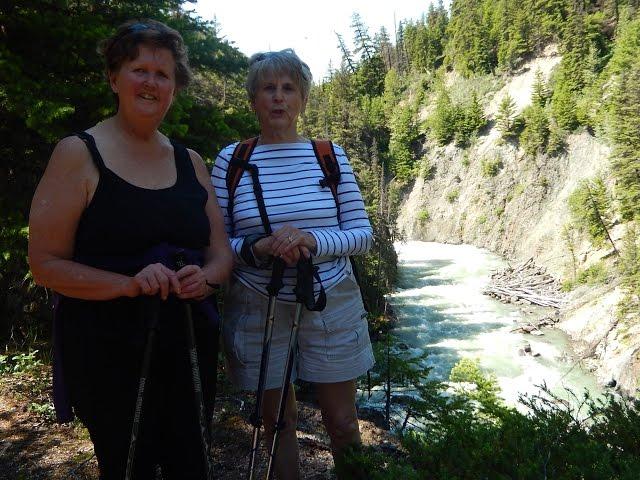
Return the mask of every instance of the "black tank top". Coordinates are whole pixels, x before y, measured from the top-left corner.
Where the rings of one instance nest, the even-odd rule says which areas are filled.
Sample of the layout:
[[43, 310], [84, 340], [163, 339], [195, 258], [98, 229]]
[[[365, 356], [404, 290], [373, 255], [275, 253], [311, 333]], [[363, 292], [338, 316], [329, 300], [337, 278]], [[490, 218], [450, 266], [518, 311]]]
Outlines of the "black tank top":
[[[84, 132], [78, 135], [86, 144], [99, 173], [99, 180], [93, 198], [83, 213], [77, 228], [74, 257], [83, 263], [93, 263], [82, 260], [105, 256], [127, 256], [138, 255], [163, 242], [176, 246], [193, 249], [200, 249], [209, 245], [210, 225], [205, 210], [208, 194], [197, 178], [191, 159], [185, 147], [173, 142], [177, 178], [174, 185], [163, 189], [147, 189], [133, 185], [117, 175], [105, 165], [92, 136]], [[119, 272], [132, 274], [137, 272]]]
[[[173, 142], [177, 179], [172, 187], [156, 190], [133, 186], [106, 167], [92, 136], [84, 132], [77, 135], [84, 141], [99, 172], [99, 180], [93, 198], [81, 216], [75, 238], [74, 260], [100, 269], [119, 258], [143, 256], [148, 250], [162, 243], [193, 249], [201, 249], [209, 245], [210, 225], [205, 210], [208, 193], [198, 180], [187, 150], [182, 146]], [[95, 383], [112, 377], [114, 356], [122, 357], [118, 365], [131, 366], [118, 371], [117, 375], [136, 383], [148, 330], [150, 297], [140, 296], [134, 298], [122, 297], [101, 301], [77, 299], [60, 295], [57, 312], [58, 326], [54, 334], [58, 354], [56, 371], [62, 390], [66, 391], [73, 406], [96, 404]], [[172, 295], [160, 304], [157, 340], [157, 350], [165, 353], [177, 350], [183, 355], [183, 343], [175, 340], [184, 337], [184, 309], [182, 303]], [[193, 309], [193, 319], [198, 329], [208, 320], [197, 309]], [[138, 271], [126, 271], [124, 266], [105, 269], [133, 276]], [[116, 395], [127, 384], [124, 380], [113, 387]]]

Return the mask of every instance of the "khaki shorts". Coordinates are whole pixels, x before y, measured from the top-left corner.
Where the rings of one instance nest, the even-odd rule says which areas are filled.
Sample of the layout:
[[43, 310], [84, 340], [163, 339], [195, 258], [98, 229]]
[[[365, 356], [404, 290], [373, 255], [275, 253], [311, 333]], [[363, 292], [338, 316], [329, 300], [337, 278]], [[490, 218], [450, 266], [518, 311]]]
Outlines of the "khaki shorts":
[[[299, 325], [296, 360], [291, 380], [298, 378], [309, 382], [332, 383], [355, 379], [373, 366], [374, 358], [368, 331], [366, 316], [358, 286], [351, 274], [327, 292], [327, 306], [322, 312], [312, 312], [304, 309]], [[235, 277], [225, 297], [223, 336], [228, 370], [233, 383], [245, 390], [256, 390], [258, 381], [268, 303], [268, 299], [246, 286]], [[296, 305], [277, 302], [266, 384], [266, 389], [281, 388], [291, 328]]]

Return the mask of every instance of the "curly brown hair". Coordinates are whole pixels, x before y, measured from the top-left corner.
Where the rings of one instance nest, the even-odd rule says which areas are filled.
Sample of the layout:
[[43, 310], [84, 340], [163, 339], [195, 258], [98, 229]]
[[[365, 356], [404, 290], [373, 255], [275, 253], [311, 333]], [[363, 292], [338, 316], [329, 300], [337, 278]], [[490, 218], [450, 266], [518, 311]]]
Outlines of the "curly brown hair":
[[115, 33], [108, 38], [101, 41], [98, 47], [98, 52], [104, 59], [107, 76], [111, 73], [118, 71], [124, 62], [134, 60], [139, 54], [138, 49], [140, 45], [168, 49], [172, 54], [176, 65], [175, 69], [176, 87], [179, 90], [188, 86], [192, 78], [192, 73], [188, 64], [187, 48], [180, 33], [160, 22], [149, 19], [141, 19], [139, 20], [130, 20], [119, 26]]

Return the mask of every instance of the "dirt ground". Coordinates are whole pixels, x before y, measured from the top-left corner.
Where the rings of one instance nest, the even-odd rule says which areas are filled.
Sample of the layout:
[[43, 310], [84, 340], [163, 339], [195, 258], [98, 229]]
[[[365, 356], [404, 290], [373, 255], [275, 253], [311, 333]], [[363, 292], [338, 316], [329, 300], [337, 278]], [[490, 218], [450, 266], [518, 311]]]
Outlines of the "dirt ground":
[[[68, 479], [85, 480], [98, 478], [97, 462], [93, 454], [93, 448], [85, 429], [77, 421], [67, 425], [58, 425], [53, 420], [50, 402], [50, 370], [45, 367], [35, 375], [25, 376], [8, 375], [0, 378], [0, 480], [49, 480]], [[216, 479], [244, 479], [250, 445], [251, 427], [247, 421], [253, 405], [251, 397], [240, 393], [226, 393], [217, 402], [213, 421], [214, 429], [212, 455]], [[335, 478], [328, 439], [321, 423], [320, 412], [314, 404], [303, 400], [299, 405], [298, 435], [300, 450], [302, 479], [322, 480]], [[364, 444], [371, 445], [394, 444], [395, 440], [384, 430], [367, 420], [361, 420], [360, 427]], [[257, 478], [263, 478], [265, 451], [260, 454], [259, 472]]]

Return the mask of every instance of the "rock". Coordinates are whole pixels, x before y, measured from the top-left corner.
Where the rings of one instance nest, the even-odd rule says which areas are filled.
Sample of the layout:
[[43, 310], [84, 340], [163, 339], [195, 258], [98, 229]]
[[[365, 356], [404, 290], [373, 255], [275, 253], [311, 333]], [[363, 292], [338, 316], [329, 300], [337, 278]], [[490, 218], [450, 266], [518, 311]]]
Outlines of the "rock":
[[538, 330], [534, 330], [530, 332], [530, 333], [535, 336], [542, 336], [545, 334], [542, 331]]
[[617, 381], [616, 380], [612, 378], [610, 381], [605, 384], [605, 387], [609, 388], [613, 388], [616, 387], [617, 383]]
[[538, 352], [534, 354], [533, 353], [533, 357], [539, 357], [542, 355]]
[[525, 343], [524, 348], [524, 352], [530, 354], [532, 353], [531, 345], [529, 343]]

